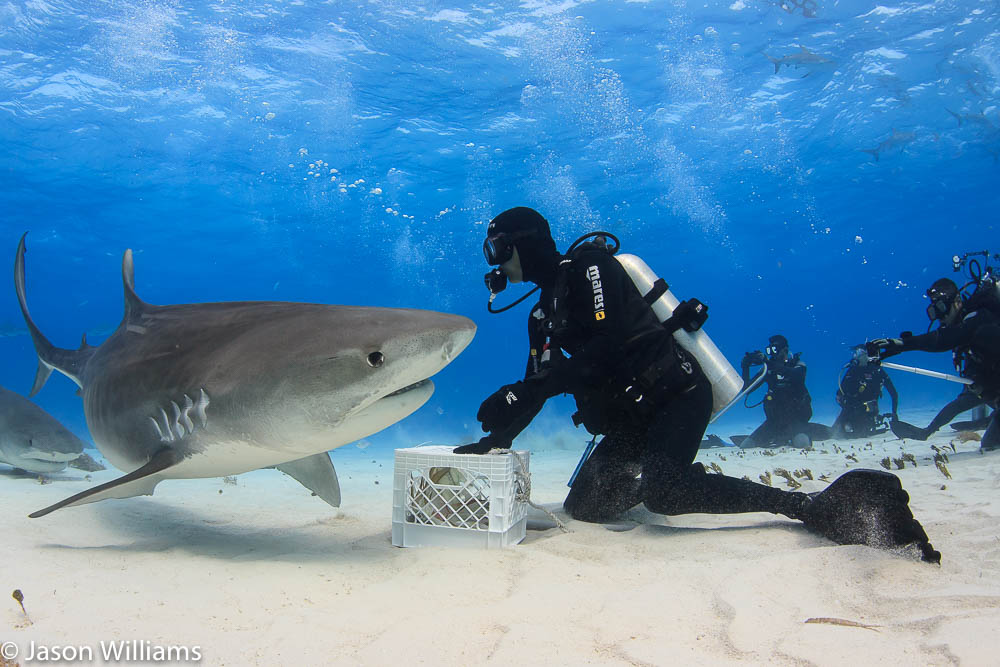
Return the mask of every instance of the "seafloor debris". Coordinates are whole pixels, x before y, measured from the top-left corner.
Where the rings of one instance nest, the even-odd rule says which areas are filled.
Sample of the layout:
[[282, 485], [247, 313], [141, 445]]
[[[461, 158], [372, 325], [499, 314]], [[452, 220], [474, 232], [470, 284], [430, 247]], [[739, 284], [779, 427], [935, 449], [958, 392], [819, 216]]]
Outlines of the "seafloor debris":
[[813, 475], [811, 470], [807, 468], [795, 470], [794, 475], [799, 478], [804, 478], [808, 480], [813, 480]]
[[904, 458], [892, 458], [892, 462], [896, 467], [898, 469], [904, 469], [906, 462]]
[[891, 469], [891, 461], [890, 457], [887, 456], [880, 460], [880, 464], [884, 469], [889, 470]]
[[772, 486], [772, 480], [770, 472], [766, 471], [758, 477], [764, 485]]
[[774, 468], [774, 474], [785, 479], [788, 486], [793, 490], [799, 488], [803, 485], [795, 479], [786, 469], [782, 468]]
[[973, 431], [959, 431], [955, 436], [959, 442], [981, 442], [981, 436], [977, 433]]
[[223, 483], [231, 485], [237, 485], [237, 477], [234, 475], [229, 475], [222, 478]]
[[12, 597], [17, 601], [21, 608], [25, 618], [26, 623], [16, 627], [24, 627], [27, 625], [32, 625], [33, 623], [28, 615], [24, 605], [24, 597], [20, 589], [15, 589], [12, 593]]
[[858, 462], [858, 459], [856, 455], [852, 453], [845, 455], [845, 459], [855, 462]]
[[826, 624], [862, 628], [879, 632], [878, 628], [882, 626], [862, 623], [846, 619], [831, 617], [816, 617], [805, 620], [805, 624]]
[[713, 462], [711, 462], [708, 466], [712, 471], [718, 474], [723, 474], [723, 471], [721, 467], [717, 463]]
[[936, 465], [939, 470], [947, 479], [951, 479], [952, 477], [947, 468], [944, 462], [940, 461], [936, 461]]
[[21, 608], [23, 613], [27, 614], [23, 603], [24, 599], [23, 592], [19, 589], [15, 589], [12, 593], [12, 597], [17, 601]]
[[917, 468], [917, 463], [916, 459], [914, 455], [910, 453], [903, 453], [901, 457], [902, 460], [911, 462]]

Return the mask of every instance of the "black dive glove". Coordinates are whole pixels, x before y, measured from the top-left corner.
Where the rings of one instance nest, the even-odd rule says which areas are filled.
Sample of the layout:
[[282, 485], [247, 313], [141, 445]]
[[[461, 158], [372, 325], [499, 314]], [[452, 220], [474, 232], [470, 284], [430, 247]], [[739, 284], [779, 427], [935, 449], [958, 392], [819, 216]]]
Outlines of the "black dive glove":
[[869, 341], [866, 345], [866, 351], [870, 357], [873, 357], [879, 360], [887, 358], [903, 352], [904, 342], [902, 338], [882, 338]]
[[483, 455], [496, 448], [503, 449], [509, 449], [513, 443], [509, 440], [501, 440], [490, 434], [480, 439], [478, 442], [457, 447], [452, 452], [456, 454], [472, 454]]
[[538, 395], [534, 388], [524, 381], [520, 381], [502, 387], [483, 401], [477, 413], [477, 420], [481, 423], [483, 432], [493, 432], [504, 431], [520, 417], [528, 413], [537, 413], [540, 404], [544, 399]]
[[707, 319], [708, 315], [708, 310], [707, 306], [694, 297], [678, 304], [671, 316], [663, 325], [672, 333], [682, 328], [688, 332], [694, 332], [700, 329]]

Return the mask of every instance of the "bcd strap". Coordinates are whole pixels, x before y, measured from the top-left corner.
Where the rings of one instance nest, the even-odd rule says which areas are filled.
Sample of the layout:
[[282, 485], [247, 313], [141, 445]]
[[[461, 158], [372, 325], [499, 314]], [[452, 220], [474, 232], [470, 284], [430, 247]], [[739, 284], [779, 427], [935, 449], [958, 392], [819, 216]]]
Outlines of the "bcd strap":
[[668, 283], [663, 278], [659, 278], [654, 282], [650, 291], [643, 296], [644, 301], [651, 306], [664, 294], [666, 293], [669, 287]]

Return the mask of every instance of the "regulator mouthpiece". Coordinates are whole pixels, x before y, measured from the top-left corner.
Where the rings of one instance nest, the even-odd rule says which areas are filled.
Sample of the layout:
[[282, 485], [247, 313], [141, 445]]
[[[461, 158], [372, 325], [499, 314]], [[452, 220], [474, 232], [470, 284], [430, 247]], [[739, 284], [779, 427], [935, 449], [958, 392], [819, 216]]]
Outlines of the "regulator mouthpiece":
[[499, 268], [495, 268], [485, 274], [484, 278], [484, 282], [491, 294], [491, 302], [498, 293], [507, 288], [508, 280], [507, 275]]

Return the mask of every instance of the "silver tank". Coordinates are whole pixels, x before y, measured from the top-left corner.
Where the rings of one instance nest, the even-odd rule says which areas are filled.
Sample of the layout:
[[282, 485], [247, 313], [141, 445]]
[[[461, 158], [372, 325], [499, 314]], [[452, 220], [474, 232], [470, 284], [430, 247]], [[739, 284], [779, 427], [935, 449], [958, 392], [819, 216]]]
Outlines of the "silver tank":
[[[673, 334], [678, 344], [695, 357], [712, 385], [713, 393], [713, 415], [727, 407], [741, 391], [743, 383], [740, 375], [722, 354], [703, 329], [692, 333], [680, 329]], [[624, 268], [641, 294], [645, 295], [651, 290], [658, 277], [641, 258], [631, 254], [620, 254], [614, 256]], [[670, 318], [679, 301], [668, 289], [651, 307], [661, 323]]]

